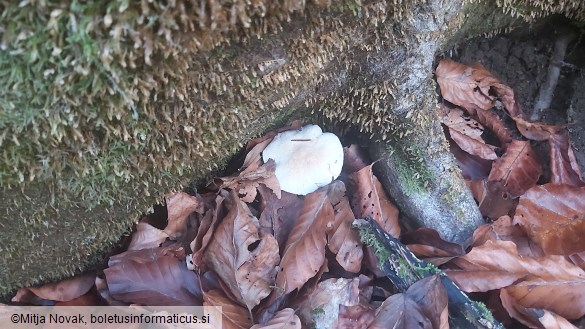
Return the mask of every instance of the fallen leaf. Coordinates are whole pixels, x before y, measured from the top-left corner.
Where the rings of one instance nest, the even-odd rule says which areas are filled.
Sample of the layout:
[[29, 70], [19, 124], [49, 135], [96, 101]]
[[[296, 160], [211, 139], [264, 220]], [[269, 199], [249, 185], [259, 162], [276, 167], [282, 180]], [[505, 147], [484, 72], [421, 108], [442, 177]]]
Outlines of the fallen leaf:
[[276, 273], [276, 266], [279, 261], [278, 246], [275, 238], [271, 234], [260, 235], [258, 220], [251, 213], [247, 205], [239, 199], [233, 190], [224, 202], [228, 212], [218, 225], [206, 251], [203, 257], [204, 262], [208, 267], [216, 272], [240, 303], [247, 306], [249, 310], [259, 304], [261, 300], [268, 296], [272, 290]]
[[164, 230], [170, 237], [177, 238], [183, 235], [187, 230], [189, 215], [198, 209], [201, 204], [197, 197], [192, 196], [184, 192], [178, 192], [166, 197], [168, 216], [167, 221], [168, 223]]
[[90, 290], [85, 294], [73, 299], [68, 301], [60, 302], [55, 303], [55, 306], [109, 306], [107, 301], [103, 298], [101, 296], [95, 286], [92, 286]]
[[136, 231], [132, 235], [131, 241], [129, 247], [128, 245], [128, 250], [135, 250], [155, 248], [160, 246], [169, 236], [167, 233], [141, 220], [136, 227]]
[[[51, 283], [38, 287], [20, 288], [22, 289], [30, 291], [36, 296], [45, 300], [66, 302], [77, 298], [87, 293], [93, 286], [95, 282], [95, 273], [88, 272], [84, 274], [63, 280], [59, 282]], [[26, 294], [25, 291], [21, 291], [11, 300], [14, 302], [22, 302], [26, 303], [31, 301], [30, 296], [25, 298]]]
[[276, 163], [270, 158], [266, 163], [253, 170], [250, 170], [251, 166], [245, 169], [238, 175], [220, 178], [222, 182], [219, 188], [225, 188], [235, 190], [242, 200], [247, 203], [251, 203], [256, 199], [258, 186], [263, 184], [271, 189], [279, 199], [281, 195], [281, 190], [278, 180], [275, 175]]
[[545, 280], [537, 278], [520, 282], [504, 289], [513, 298], [521, 305], [528, 308], [546, 309], [568, 319], [577, 319], [585, 315], [585, 276], [580, 278], [566, 279], [559, 278], [554, 280]]
[[328, 241], [327, 245], [329, 249], [336, 257], [337, 262], [348, 272], [357, 273], [360, 271], [363, 257], [363, 250], [358, 231], [352, 228], [352, 224], [355, 218], [348, 200], [344, 196], [343, 200], [336, 204], [334, 208], [336, 226], [332, 232], [328, 234]]
[[482, 215], [491, 219], [495, 219], [509, 214], [514, 210], [518, 203], [518, 198], [513, 198], [509, 191], [510, 189], [505, 185], [505, 181], [492, 181], [484, 180], [482, 185], [484, 190], [482, 194], [483, 198], [479, 202], [479, 208]]
[[280, 265], [281, 269], [276, 278], [276, 285], [283, 288], [285, 295], [303, 286], [308, 280], [316, 275], [323, 264], [325, 260], [325, 246], [327, 242], [326, 238], [328, 227], [332, 227], [335, 219], [333, 208], [327, 196], [327, 188], [322, 188], [305, 196], [305, 201], [299, 217], [287, 240]]
[[413, 328], [432, 329], [432, 322], [426, 316], [418, 304], [407, 296], [405, 294], [399, 293], [389, 297], [375, 310], [375, 317], [371, 324], [366, 328], [371, 329], [380, 329], [393, 328], [397, 329], [404, 328], [404, 329]]
[[359, 305], [349, 306], [340, 305], [339, 308], [338, 329], [357, 329], [368, 328], [368, 327], [374, 319], [375, 310], [365, 306], [358, 304]]
[[281, 252], [283, 251], [290, 232], [294, 226], [297, 218], [298, 218], [303, 205], [303, 198], [297, 195], [283, 191], [279, 199], [268, 187], [261, 185], [257, 188], [260, 195], [260, 211], [259, 224], [261, 228], [274, 235], [278, 243]]
[[539, 258], [524, 257], [519, 255], [515, 243], [508, 241], [496, 241], [488, 240], [482, 245], [474, 248], [466, 255], [453, 259], [451, 263], [462, 270], [445, 270], [446, 274], [465, 292], [482, 292], [507, 287], [522, 279], [530, 279], [537, 278], [551, 282], [560, 281], [576, 281], [585, 280], [585, 271], [569, 262], [563, 256], [547, 256]]
[[119, 263], [104, 270], [108, 287], [111, 295], [115, 299], [129, 303], [158, 306], [200, 306], [202, 302], [198, 276], [192, 271], [188, 270], [185, 263], [172, 256], [162, 256], [151, 262], [141, 263], [130, 260]]
[[193, 252], [193, 258], [194, 266], [201, 268], [205, 266], [203, 262], [203, 256], [208, 245], [212, 238], [216, 228], [220, 221], [219, 219], [224, 217], [226, 212], [222, 202], [230, 195], [228, 191], [222, 189], [218, 191], [214, 201], [214, 206], [206, 212], [202, 219], [201, 219], [197, 234], [194, 240], [190, 243], [190, 247]]
[[509, 143], [503, 156], [494, 162], [492, 169], [488, 178], [489, 183], [498, 181], [503, 182], [509, 198], [516, 198], [523, 194], [530, 188], [536, 184], [542, 172], [541, 167], [536, 156], [531, 147], [529, 142], [515, 140]]
[[485, 111], [473, 104], [465, 104], [462, 108], [464, 109], [471, 115], [485, 128], [492, 132], [498, 139], [502, 147], [505, 148], [505, 146], [513, 140], [512, 136], [510, 132], [505, 126], [499, 116], [495, 114], [490, 111]]
[[400, 227], [398, 223], [398, 210], [388, 197], [385, 192], [382, 185], [372, 171], [372, 164], [348, 176], [349, 178], [348, 187], [351, 197], [350, 202], [353, 211], [356, 218], [364, 218], [368, 216], [372, 218], [388, 233], [394, 237], [399, 237], [400, 233]]
[[273, 318], [264, 324], [256, 324], [249, 329], [301, 329], [301, 322], [299, 318], [295, 313], [293, 309], [289, 308], [285, 308], [276, 313]]
[[447, 292], [442, 283], [441, 279], [438, 275], [434, 275], [421, 279], [410, 286], [405, 294], [405, 296], [414, 301], [419, 307], [424, 315], [432, 324], [432, 328], [443, 329], [449, 329], [448, 318], [448, 299]]
[[585, 215], [585, 188], [562, 185], [547, 184], [540, 186], [536, 186], [527, 191], [520, 199], [513, 222], [519, 224], [530, 237], [534, 241], [541, 247], [546, 254], [567, 255], [585, 251]]
[[217, 290], [212, 290], [203, 293], [203, 306], [214, 306], [221, 307], [220, 312], [222, 315], [222, 329], [249, 329], [253, 324], [249, 311], [244, 307], [229, 299], [224, 296]]
[[437, 266], [449, 260], [453, 257], [465, 255], [465, 251], [461, 245], [443, 240], [435, 230], [425, 227], [404, 233], [401, 238], [401, 242], [407, 245], [408, 248], [418, 257]]
[[483, 68], [474, 68], [449, 60], [445, 59], [440, 61], [435, 71], [442, 97], [451, 103], [458, 106], [462, 106], [469, 103], [474, 104], [483, 110], [486, 110], [494, 106], [495, 100], [489, 95], [490, 89], [493, 85], [499, 84], [499, 81]]
[[570, 144], [568, 134], [564, 131], [563, 133], [551, 134], [549, 139], [550, 155], [550, 166], [551, 172], [550, 183], [557, 184], [564, 184], [576, 187], [581, 187], [585, 186], [581, 176], [581, 173], [572, 148]]
[[459, 109], [450, 109], [443, 105], [442, 110], [443, 115], [441, 118], [441, 122], [449, 128], [449, 133], [451, 138], [463, 151], [487, 160], [495, 160], [497, 157], [493, 146], [487, 145], [481, 136], [484, 131], [483, 126], [473, 119], [466, 113]]
[[317, 287], [309, 293], [298, 297], [295, 307], [304, 324], [317, 328], [327, 328], [334, 329], [338, 327], [339, 310], [341, 305], [348, 306], [353, 306], [359, 304], [359, 279], [355, 278], [353, 279], [333, 278], [318, 283]]
[[551, 135], [555, 135], [561, 133], [565, 129], [565, 125], [548, 125], [543, 123], [537, 122], [529, 122], [522, 116], [513, 117], [513, 118], [519, 131], [522, 135], [528, 139], [538, 141], [543, 141], [548, 140]]
[[514, 224], [512, 218], [506, 215], [499, 218], [491, 224], [485, 224], [475, 230], [473, 236], [471, 246], [476, 247], [482, 245], [488, 240], [497, 241], [512, 241], [517, 247], [519, 256], [540, 257], [544, 256], [544, 253], [540, 247], [531, 240], [523, 229], [518, 225]]
[[494, 160], [498, 158], [495, 152], [495, 147], [488, 145], [482, 140], [478, 140], [465, 135], [458, 131], [451, 129], [449, 130], [451, 139], [464, 151], [470, 154], [486, 160]]
[[449, 142], [449, 146], [450, 152], [454, 155], [456, 162], [458, 166], [462, 171], [462, 175], [465, 179], [476, 180], [481, 180], [488, 177], [491, 170], [493, 161], [489, 160], [482, 159], [476, 156], [470, 154], [464, 151], [451, 139], [450, 135], [447, 134], [446, 137]]

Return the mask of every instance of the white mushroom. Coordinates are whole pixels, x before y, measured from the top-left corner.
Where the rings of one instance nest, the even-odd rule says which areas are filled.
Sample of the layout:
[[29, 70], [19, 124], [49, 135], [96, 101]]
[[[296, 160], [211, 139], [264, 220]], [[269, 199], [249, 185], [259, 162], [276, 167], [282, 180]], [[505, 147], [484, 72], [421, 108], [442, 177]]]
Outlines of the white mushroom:
[[321, 128], [316, 125], [308, 125], [299, 130], [287, 131], [278, 134], [262, 153], [263, 162], [273, 159], [276, 165], [275, 173], [280, 185], [281, 190], [298, 195], [305, 195], [314, 191], [320, 187], [328, 184], [338, 177], [341, 172], [344, 154], [342, 145], [338, 137], [331, 133], [323, 133]]

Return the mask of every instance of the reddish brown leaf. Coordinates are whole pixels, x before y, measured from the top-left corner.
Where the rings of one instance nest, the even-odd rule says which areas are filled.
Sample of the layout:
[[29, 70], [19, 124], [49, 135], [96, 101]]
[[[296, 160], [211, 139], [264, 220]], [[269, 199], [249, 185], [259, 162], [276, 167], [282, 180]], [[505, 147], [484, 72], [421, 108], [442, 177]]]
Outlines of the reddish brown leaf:
[[493, 182], [499, 181], [504, 183], [504, 186], [510, 198], [515, 198], [521, 195], [530, 188], [536, 184], [541, 174], [541, 167], [536, 156], [531, 147], [529, 142], [514, 140], [507, 147], [506, 151], [502, 157], [494, 162], [492, 169], [488, 177], [488, 181]]
[[128, 250], [137, 250], [154, 248], [159, 247], [162, 242], [164, 242], [169, 235], [165, 232], [141, 220], [136, 227], [136, 231], [132, 234], [132, 238]]
[[585, 188], [560, 185], [547, 184], [534, 187], [521, 197], [514, 218], [514, 222], [520, 225], [526, 232], [543, 250], [546, 254], [567, 255], [585, 251], [585, 213]]
[[482, 67], [474, 68], [461, 64], [451, 60], [441, 60], [438, 65], [435, 72], [441, 91], [442, 97], [448, 101], [458, 106], [462, 106], [469, 103], [474, 104], [481, 108], [482, 110], [486, 110], [494, 106], [494, 99], [489, 94], [490, 88], [494, 85], [499, 84], [499, 80], [495, 78], [486, 70]]
[[493, 290], [509, 286], [521, 279], [536, 278], [552, 282], [561, 280], [568, 281], [576, 281], [585, 280], [585, 272], [560, 256], [548, 256], [540, 258], [523, 257], [518, 254], [515, 243], [507, 241], [494, 241], [488, 240], [483, 245], [474, 248], [466, 255], [455, 259], [451, 262], [462, 270], [445, 270], [450, 278], [454, 280], [463, 291], [474, 292]]
[[289, 308], [285, 308], [275, 314], [273, 318], [264, 324], [263, 325], [257, 324], [251, 327], [250, 329], [301, 329], [301, 322], [299, 318], [295, 313], [293, 309]]
[[[47, 284], [39, 287], [21, 288], [31, 292], [36, 296], [45, 300], [59, 301], [64, 302], [70, 301], [79, 297], [87, 293], [93, 286], [95, 282], [95, 273], [89, 272], [81, 275], [63, 280], [59, 282]], [[14, 302], [22, 302], [26, 303], [30, 302], [30, 296], [25, 298], [27, 294], [20, 290], [19, 293], [11, 300]]]
[[201, 305], [201, 293], [199, 289], [199, 277], [193, 272], [188, 270], [185, 263], [171, 256], [162, 256], [151, 262], [140, 263], [129, 260], [108, 268], [104, 270], [109, 290], [112, 297], [125, 302], [146, 305], [162, 306]]
[[544, 256], [544, 253], [540, 247], [533, 242], [519, 225], [515, 225], [510, 217], [506, 215], [499, 218], [492, 223], [483, 225], [474, 231], [473, 240], [471, 246], [476, 247], [484, 244], [487, 240], [498, 241], [509, 241], [514, 242], [517, 247], [519, 255], [531, 257], [540, 257]]
[[328, 249], [335, 254], [337, 262], [348, 272], [357, 273], [361, 270], [361, 262], [363, 258], [363, 250], [361, 241], [357, 230], [352, 229], [352, 224], [355, 219], [348, 200], [344, 197], [340, 202], [336, 204], [334, 208], [335, 214], [335, 222], [337, 226], [334, 229], [328, 236]]
[[382, 185], [372, 171], [372, 164], [348, 176], [349, 178], [349, 189], [351, 197], [350, 201], [354, 215], [358, 218], [364, 218], [368, 216], [374, 219], [386, 232], [395, 237], [399, 237], [400, 233], [400, 227], [398, 223], [398, 210], [390, 200], [383, 189]]
[[408, 298], [412, 300], [420, 307], [421, 311], [432, 324], [432, 328], [449, 328], [448, 319], [448, 299], [446, 291], [438, 274], [422, 279], [410, 286], [405, 294]]
[[92, 288], [88, 292], [83, 295], [69, 301], [61, 302], [57, 302], [54, 306], [108, 306], [108, 302], [103, 298], [101, 296], [95, 287], [96, 286], [92, 286]]
[[187, 227], [189, 215], [199, 209], [202, 204], [199, 199], [184, 192], [178, 192], [166, 197], [168, 216], [168, 223], [164, 230], [170, 237], [176, 238], [182, 236], [187, 231]]
[[507, 215], [515, 208], [518, 202], [518, 199], [513, 198], [509, 192], [509, 188], [506, 186], [504, 181], [489, 181], [483, 180], [483, 198], [479, 202], [479, 208], [482, 215], [492, 219]]
[[276, 266], [279, 261], [278, 246], [275, 238], [271, 234], [260, 235], [258, 220], [251, 213], [247, 205], [240, 200], [233, 190], [224, 203], [229, 211], [218, 226], [208, 247], [203, 257], [207, 266], [216, 272], [240, 303], [247, 306], [249, 310], [259, 304], [261, 300], [269, 295], [272, 290], [276, 273]]
[[550, 160], [551, 174], [550, 183], [557, 184], [564, 184], [577, 187], [583, 187], [585, 184], [582, 179], [580, 170], [572, 148], [570, 144], [568, 134], [564, 131], [563, 133], [551, 134], [549, 139], [550, 153]]
[[465, 255], [465, 251], [461, 245], [443, 240], [435, 230], [423, 227], [416, 230], [404, 233], [401, 240], [416, 256], [434, 264], [439, 265], [449, 260], [453, 257]]
[[276, 163], [270, 158], [266, 163], [256, 168], [253, 165], [245, 169], [238, 175], [220, 178], [222, 182], [220, 188], [225, 188], [235, 190], [245, 203], [252, 203], [256, 198], [258, 186], [262, 184], [268, 187], [275, 193], [279, 199], [281, 195], [281, 190], [278, 180], [275, 175]]
[[303, 205], [303, 198], [298, 195], [282, 191], [280, 199], [267, 187], [261, 185], [257, 188], [261, 196], [259, 222], [261, 229], [273, 234], [277, 241], [281, 251], [283, 251], [290, 232], [294, 226], [297, 218], [298, 218]]
[[375, 317], [373, 321], [369, 326], [368, 329], [384, 329], [388, 328], [403, 329], [413, 328], [432, 329], [432, 323], [426, 316], [418, 304], [404, 294], [395, 294], [386, 299], [375, 312]]
[[[338, 324], [339, 310], [341, 305], [348, 306], [353, 306], [359, 304], [359, 279], [346, 279], [340, 278], [338, 279], [330, 279], [320, 282], [315, 289], [308, 294], [299, 296], [295, 307], [304, 324], [310, 326], [317, 328], [337, 328]], [[319, 309], [319, 313], [314, 311]]]
[[451, 138], [463, 151], [487, 160], [495, 160], [497, 156], [494, 151], [495, 147], [486, 144], [481, 137], [484, 129], [479, 123], [470, 117], [460, 109], [450, 109], [444, 106], [443, 107], [441, 121], [444, 124], [449, 128], [449, 133]]
[[473, 104], [466, 104], [463, 108], [477, 120], [485, 128], [490, 130], [498, 139], [503, 148], [514, 139], [509, 131], [498, 116], [492, 112], [483, 110]]
[[292, 291], [301, 287], [311, 278], [316, 275], [323, 264], [325, 260], [325, 251], [327, 227], [332, 227], [335, 219], [333, 208], [327, 196], [327, 188], [322, 188], [307, 195], [300, 215], [296, 222], [294, 227], [288, 238], [281, 262], [281, 271], [277, 274], [276, 285], [284, 288], [284, 293], [288, 294]]
[[348, 174], [358, 171], [367, 166], [368, 166], [368, 162], [366, 161], [366, 157], [364, 156], [359, 148], [356, 144], [353, 144], [348, 147], [344, 147], [344, 158], [343, 167], [342, 171]]
[[368, 328], [368, 327], [374, 319], [375, 310], [365, 306], [359, 304], [354, 306], [348, 306], [340, 305], [339, 310], [338, 329], [359, 329]]
[[482, 140], [481, 141], [470, 137], [470, 136], [465, 135], [456, 130], [450, 129], [450, 136], [453, 141], [464, 151], [468, 153], [479, 157], [486, 160], [494, 160], [498, 158], [494, 150], [495, 147], [488, 145]]
[[538, 122], [530, 122], [526, 120], [522, 116], [513, 117], [517, 127], [521, 134], [528, 139], [537, 141], [541, 141], [548, 140], [551, 135], [559, 134], [565, 129], [565, 125], [549, 125]]
[[229, 192], [223, 189], [218, 191], [212, 209], [209, 209], [202, 218], [195, 239], [191, 242], [190, 247], [193, 252], [193, 259], [194, 265], [200, 268], [204, 266], [203, 261], [203, 256], [216, 228], [220, 221], [219, 219], [224, 217], [225, 213], [223, 203], [225, 199], [229, 196]]
[[457, 164], [461, 170], [462, 174], [465, 179], [477, 180], [481, 180], [488, 177], [490, 171], [492, 166], [493, 161], [489, 160], [482, 159], [476, 156], [470, 154], [464, 151], [451, 139], [450, 135], [447, 134], [446, 136], [449, 142], [449, 148], [451, 152], [454, 156]]
[[222, 321], [222, 325], [223, 329], [249, 329], [253, 324], [251, 317], [247, 309], [222, 295], [218, 290], [214, 290], [203, 293], [203, 306], [214, 306], [221, 307]]

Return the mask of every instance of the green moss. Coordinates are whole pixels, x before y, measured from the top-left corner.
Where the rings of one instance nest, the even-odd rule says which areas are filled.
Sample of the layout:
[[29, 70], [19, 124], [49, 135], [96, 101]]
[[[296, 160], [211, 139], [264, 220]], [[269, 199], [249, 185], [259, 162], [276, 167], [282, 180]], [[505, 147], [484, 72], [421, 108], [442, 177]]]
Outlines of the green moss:
[[393, 142], [392, 143], [387, 144], [387, 150], [393, 157], [395, 159], [396, 169], [400, 183], [406, 195], [411, 196], [426, 193], [429, 183], [434, 178], [432, 174], [425, 164], [425, 160], [422, 156], [419, 148], [412, 146], [405, 148], [397, 146], [393, 146]]
[[373, 250], [378, 262], [378, 267], [381, 267], [383, 263], [387, 261], [390, 256], [390, 252], [388, 250], [377, 237], [374, 232], [364, 228], [359, 229], [360, 240], [367, 246], [371, 247]]

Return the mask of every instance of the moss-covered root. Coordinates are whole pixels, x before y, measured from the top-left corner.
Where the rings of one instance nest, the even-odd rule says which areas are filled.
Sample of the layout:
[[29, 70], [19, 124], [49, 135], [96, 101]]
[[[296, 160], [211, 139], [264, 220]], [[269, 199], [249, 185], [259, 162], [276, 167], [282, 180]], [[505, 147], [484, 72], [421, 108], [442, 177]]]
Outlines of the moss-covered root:
[[[444, 239], [464, 245], [472, 235], [474, 230], [483, 223], [482, 216], [453, 159], [447, 148], [429, 144], [432, 140], [414, 137], [402, 140], [394, 145], [374, 142], [369, 146], [372, 157], [379, 160], [374, 167], [376, 173], [387, 191], [407, 217], [410, 222], [405, 224], [410, 227], [418, 227], [423, 226], [435, 229]], [[435, 142], [444, 139], [437, 137]]]
[[449, 323], [452, 328], [483, 328], [488, 329], [504, 327], [494, 319], [491, 313], [484, 304], [470, 300], [467, 295], [458, 288], [452, 280], [439, 269], [432, 265], [420, 260], [410, 252], [408, 248], [398, 240], [385, 233], [374, 220], [368, 218], [355, 220], [353, 226], [359, 229], [360, 238], [363, 243], [372, 248], [378, 260], [378, 267], [383, 271], [396, 287], [400, 291], [404, 292], [413, 284], [419, 280], [432, 275], [439, 275], [447, 293], [449, 302]]

